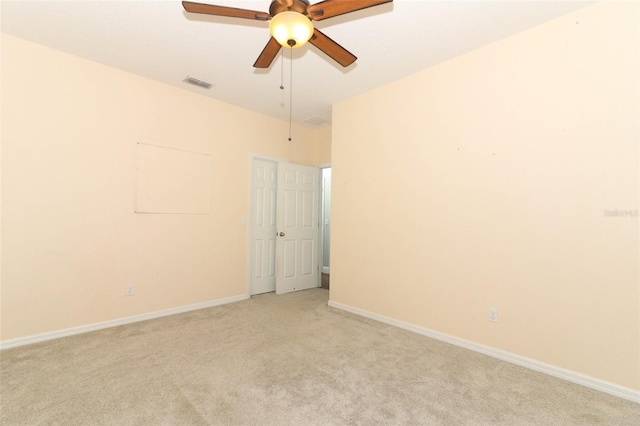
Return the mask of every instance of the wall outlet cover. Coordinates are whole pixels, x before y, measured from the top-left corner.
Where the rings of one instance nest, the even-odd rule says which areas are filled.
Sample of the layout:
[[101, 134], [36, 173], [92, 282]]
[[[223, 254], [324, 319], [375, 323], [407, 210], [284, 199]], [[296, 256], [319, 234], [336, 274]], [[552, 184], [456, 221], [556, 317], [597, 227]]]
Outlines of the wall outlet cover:
[[489, 314], [488, 318], [490, 322], [497, 322], [498, 320], [498, 310], [495, 308], [489, 308]]

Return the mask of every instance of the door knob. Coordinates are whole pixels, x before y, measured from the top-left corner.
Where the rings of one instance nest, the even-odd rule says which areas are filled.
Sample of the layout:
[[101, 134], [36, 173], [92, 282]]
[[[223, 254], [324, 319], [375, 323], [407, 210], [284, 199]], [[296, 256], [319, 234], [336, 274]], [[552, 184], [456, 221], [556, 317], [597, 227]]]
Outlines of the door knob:
[[279, 236], [284, 237], [285, 235], [285, 233], [284, 232], [280, 232], [279, 235]]

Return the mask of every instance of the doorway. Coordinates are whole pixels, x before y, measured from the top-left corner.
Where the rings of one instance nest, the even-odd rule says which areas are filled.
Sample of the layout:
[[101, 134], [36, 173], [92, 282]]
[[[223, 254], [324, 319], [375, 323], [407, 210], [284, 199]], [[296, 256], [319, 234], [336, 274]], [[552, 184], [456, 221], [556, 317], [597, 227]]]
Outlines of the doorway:
[[322, 197], [321, 210], [322, 208], [321, 223], [321, 245], [322, 249], [321, 254], [321, 287], [330, 290], [330, 242], [331, 220], [331, 167], [321, 168]]
[[248, 289], [250, 296], [274, 291], [278, 294], [320, 286], [321, 252], [321, 232], [322, 216], [321, 180], [320, 169], [262, 157], [254, 156], [252, 160], [251, 177], [250, 222], [249, 237], [250, 248]]

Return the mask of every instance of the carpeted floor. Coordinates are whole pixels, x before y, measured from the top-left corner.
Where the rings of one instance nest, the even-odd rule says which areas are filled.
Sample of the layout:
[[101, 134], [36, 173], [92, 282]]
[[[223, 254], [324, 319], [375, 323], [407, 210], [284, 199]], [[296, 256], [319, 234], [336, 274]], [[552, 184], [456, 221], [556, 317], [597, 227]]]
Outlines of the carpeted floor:
[[412, 333], [327, 307], [328, 292], [320, 288], [279, 296], [264, 294], [247, 301], [7, 350], [0, 352], [0, 424], [5, 425], [464, 425], [640, 425], [640, 405], [617, 398]]

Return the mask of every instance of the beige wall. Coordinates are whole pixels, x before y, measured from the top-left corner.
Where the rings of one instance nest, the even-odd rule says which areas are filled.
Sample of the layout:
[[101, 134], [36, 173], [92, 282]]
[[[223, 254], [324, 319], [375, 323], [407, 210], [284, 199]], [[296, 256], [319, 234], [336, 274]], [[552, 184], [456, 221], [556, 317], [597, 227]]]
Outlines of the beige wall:
[[[334, 106], [332, 155], [333, 177], [333, 207], [331, 301], [529, 358], [635, 390], [640, 390], [640, 292], [638, 264], [638, 217], [605, 218], [604, 209], [639, 209], [639, 3], [599, 3]], [[489, 306], [499, 309], [499, 323], [490, 323], [487, 319]]]
[[[1, 341], [62, 329], [247, 294], [248, 225], [242, 225], [242, 216], [248, 216], [250, 158], [252, 153], [281, 158], [308, 165], [316, 165], [316, 133], [312, 130], [294, 126], [295, 142], [287, 142], [288, 123], [222, 103], [188, 91], [168, 86], [5, 35], [2, 39], [2, 272], [1, 303]], [[176, 147], [212, 155], [212, 206], [210, 215], [134, 215], [135, 148], [137, 142]], [[125, 285], [135, 284], [135, 296], [125, 297]]]
[[331, 163], [331, 142], [332, 126], [327, 125], [316, 130], [315, 135], [315, 165], [326, 165]]

